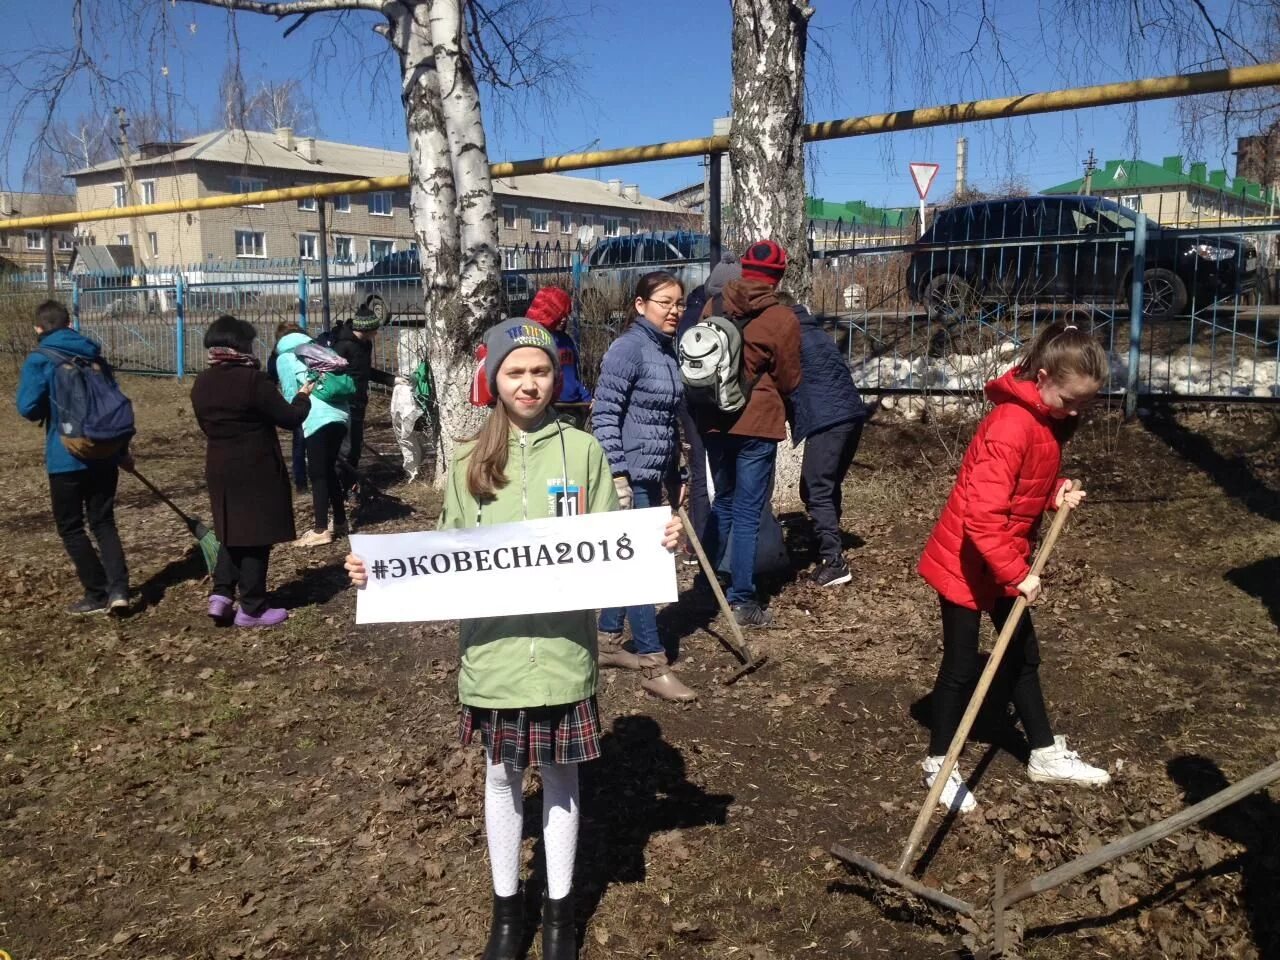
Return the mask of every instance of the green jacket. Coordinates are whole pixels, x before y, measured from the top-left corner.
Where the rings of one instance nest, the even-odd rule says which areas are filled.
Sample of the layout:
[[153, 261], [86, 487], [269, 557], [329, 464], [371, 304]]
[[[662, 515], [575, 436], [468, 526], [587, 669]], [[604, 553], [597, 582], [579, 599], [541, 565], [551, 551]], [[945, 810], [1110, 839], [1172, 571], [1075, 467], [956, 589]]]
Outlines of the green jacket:
[[[459, 694], [462, 704], [483, 709], [525, 708], [573, 703], [594, 695], [598, 687], [595, 610], [561, 612], [461, 620]], [[605, 453], [593, 436], [568, 425], [552, 421], [531, 434], [511, 430], [506, 474], [510, 482], [491, 500], [479, 504], [466, 487], [467, 460], [473, 444], [458, 445], [450, 470], [439, 529], [457, 529], [554, 517], [567, 463], [569, 496], [576, 494], [576, 514], [615, 511], [619, 505]]]

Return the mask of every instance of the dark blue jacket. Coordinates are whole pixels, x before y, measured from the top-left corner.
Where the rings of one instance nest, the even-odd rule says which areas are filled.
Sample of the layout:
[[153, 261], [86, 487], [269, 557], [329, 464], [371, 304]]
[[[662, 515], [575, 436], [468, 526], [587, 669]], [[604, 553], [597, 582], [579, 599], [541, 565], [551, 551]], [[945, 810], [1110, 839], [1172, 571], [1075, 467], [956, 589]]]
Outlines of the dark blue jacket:
[[593, 432], [605, 451], [613, 475], [626, 474], [635, 482], [660, 484], [674, 466], [678, 452], [677, 421], [685, 397], [671, 337], [663, 334], [640, 316], [610, 346], [603, 359], [592, 412]]
[[[45, 421], [46, 434], [45, 453], [46, 468], [49, 474], [68, 473], [86, 469], [88, 464], [72, 455], [58, 437], [50, 403], [53, 387], [55, 363], [37, 350], [27, 357], [21, 372], [15, 404], [20, 415], [31, 421]], [[50, 332], [41, 337], [39, 345], [62, 352], [90, 358], [101, 358], [101, 349], [99, 344], [70, 328], [62, 328]]]
[[797, 305], [793, 308], [800, 325], [802, 379], [800, 385], [789, 397], [789, 410], [793, 443], [797, 444], [812, 435], [836, 425], [867, 416], [867, 409], [853, 382], [851, 372], [837, 345], [805, 307]]
[[559, 355], [562, 385], [558, 398], [559, 403], [590, 403], [592, 399], [591, 393], [579, 377], [578, 368], [578, 352], [576, 344], [570, 335], [562, 330], [552, 331]]

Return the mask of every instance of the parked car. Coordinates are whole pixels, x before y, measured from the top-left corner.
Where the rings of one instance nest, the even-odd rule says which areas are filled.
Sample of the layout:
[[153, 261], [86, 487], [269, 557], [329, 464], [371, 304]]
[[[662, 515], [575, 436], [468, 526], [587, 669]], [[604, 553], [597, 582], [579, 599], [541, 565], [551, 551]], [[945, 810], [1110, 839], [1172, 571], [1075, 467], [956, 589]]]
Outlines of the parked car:
[[[1083, 196], [1069, 197], [1035, 196], [967, 204], [939, 211], [920, 241], [912, 246], [905, 281], [910, 296], [934, 317], [961, 314], [976, 303], [1012, 300], [1027, 302], [1093, 300], [1129, 302], [1134, 265], [1134, 235], [1137, 213], [1109, 199]], [[1177, 316], [1194, 300], [1196, 306], [1254, 291], [1258, 277], [1257, 248], [1240, 238], [1164, 227], [1149, 220], [1142, 287], [1144, 316], [1157, 320]]]
[[707, 235], [682, 231], [643, 233], [607, 238], [597, 243], [588, 256], [586, 285], [590, 287], [603, 280], [611, 285], [633, 290], [640, 276], [651, 271], [665, 269], [677, 276], [689, 291], [704, 282], [709, 272], [710, 239]]
[[[383, 323], [395, 317], [422, 316], [424, 309], [424, 293], [422, 287], [418, 251], [414, 249], [392, 253], [377, 260], [369, 269], [356, 275], [353, 281], [356, 304], [368, 306]], [[534, 291], [533, 285], [524, 274], [503, 271], [501, 292], [504, 301], [501, 309], [509, 315], [518, 315], [528, 306]]]

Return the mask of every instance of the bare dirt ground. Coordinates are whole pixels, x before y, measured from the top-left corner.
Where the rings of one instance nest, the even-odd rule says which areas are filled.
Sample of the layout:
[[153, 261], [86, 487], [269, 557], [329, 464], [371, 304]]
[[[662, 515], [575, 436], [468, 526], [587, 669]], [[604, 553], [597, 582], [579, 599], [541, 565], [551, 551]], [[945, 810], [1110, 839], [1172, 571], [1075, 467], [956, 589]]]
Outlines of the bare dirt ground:
[[[131, 478], [122, 478], [118, 518], [139, 596], [127, 619], [76, 621], [60, 612], [78, 594], [49, 516], [38, 429], [0, 412], [6, 455], [0, 465], [0, 529], [7, 561], [0, 584], [0, 946], [18, 960], [67, 958], [478, 957], [487, 928], [488, 880], [482, 821], [480, 751], [456, 745], [455, 626], [355, 627], [338, 545], [315, 552], [275, 551], [271, 585], [294, 614], [285, 629], [258, 633], [214, 629], [202, 615], [207, 585], [181, 525]], [[894, 862], [923, 795], [917, 773], [940, 640], [935, 599], [912, 568], [946, 492], [966, 427], [883, 422], [870, 425], [847, 486], [845, 523], [854, 584], [824, 592], [797, 581], [768, 584], [777, 624], [758, 639], [772, 663], [730, 688], [720, 683], [734, 665], [712, 637], [714, 606], [693, 592], [662, 613], [663, 626], [682, 646], [681, 675], [703, 695], [692, 707], [646, 699], [629, 674], [606, 674], [600, 698], [607, 733], [604, 759], [585, 769], [578, 894], [584, 958], [967, 957], [966, 933], [951, 916], [905, 903], [831, 858], [833, 841]], [[1184, 410], [1127, 426], [1099, 413], [1068, 450], [1068, 474], [1085, 479], [1091, 498], [1063, 537], [1037, 612], [1047, 691], [1059, 733], [1116, 774], [1112, 786], [1095, 792], [1037, 787], [1024, 777], [1025, 743], [1000, 710], [991, 711], [963, 762], [977, 774], [982, 814], [947, 825], [929, 841], [923, 878], [967, 899], [986, 899], [999, 862], [1013, 884], [1173, 812], [1276, 759], [1280, 740], [1276, 689], [1280, 676], [1280, 422], [1267, 410]], [[1272, 791], [1023, 907], [1023, 957], [1280, 958], [1280, 793]], [[181, 384], [130, 379], [140, 419], [139, 468], [190, 510], [208, 515], [202, 480], [203, 444]], [[396, 485], [373, 507], [369, 531], [430, 527], [438, 502], [427, 485]], [[797, 560], [812, 563], [812, 543], [798, 518], [787, 527]], [[532, 897], [539, 895], [540, 848], [527, 840]], [[529, 780], [528, 833], [540, 822], [538, 785]]]

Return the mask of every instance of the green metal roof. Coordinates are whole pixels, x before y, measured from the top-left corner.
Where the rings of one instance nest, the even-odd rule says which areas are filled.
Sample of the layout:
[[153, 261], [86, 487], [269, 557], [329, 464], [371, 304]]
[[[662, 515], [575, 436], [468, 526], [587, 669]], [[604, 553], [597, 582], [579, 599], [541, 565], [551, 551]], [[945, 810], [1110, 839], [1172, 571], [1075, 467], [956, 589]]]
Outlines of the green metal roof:
[[836, 203], [817, 198], [809, 197], [806, 201], [806, 215], [811, 220], [841, 222], [851, 225], [890, 228], [901, 228], [910, 224], [914, 215], [914, 208], [880, 208], [872, 206], [861, 200]]
[[[1138, 159], [1109, 160], [1093, 174], [1091, 188], [1093, 192], [1150, 190], [1156, 188], [1194, 187], [1264, 204], [1270, 201], [1274, 192], [1266, 189], [1260, 184], [1242, 177], [1228, 178], [1226, 171], [1221, 169], [1209, 172], [1204, 162], [1192, 162], [1187, 172], [1183, 172], [1183, 156], [1168, 156], [1159, 164]], [[1083, 192], [1083, 177], [1040, 191], [1045, 194], [1077, 194]]]

